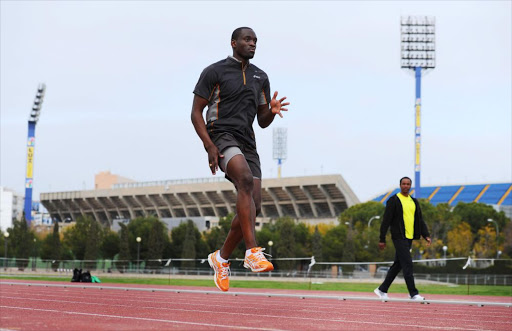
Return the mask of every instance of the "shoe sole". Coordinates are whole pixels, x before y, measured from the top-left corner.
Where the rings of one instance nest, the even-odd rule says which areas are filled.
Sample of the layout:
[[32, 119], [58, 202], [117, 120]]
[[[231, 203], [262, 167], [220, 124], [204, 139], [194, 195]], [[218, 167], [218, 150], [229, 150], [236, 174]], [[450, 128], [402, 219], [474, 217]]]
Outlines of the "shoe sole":
[[[389, 299], [387, 298], [385, 298], [381, 297], [381, 296], [378, 291], [378, 289], [375, 289], [374, 292], [380, 299], [385, 300]], [[387, 301], [383, 301], [385, 302]]]
[[208, 256], [208, 262], [210, 266], [214, 271], [214, 275], [213, 279], [215, 284], [218, 289], [225, 292], [229, 290], [229, 288], [227, 289], [222, 289], [217, 282], [217, 272], [214, 266], [214, 263], [212, 259], [212, 254], [214, 253], [210, 253]]
[[274, 270], [273, 265], [270, 266], [266, 268], [253, 269], [250, 265], [244, 262], [244, 268], [249, 269], [251, 269], [252, 272], [265, 272]]

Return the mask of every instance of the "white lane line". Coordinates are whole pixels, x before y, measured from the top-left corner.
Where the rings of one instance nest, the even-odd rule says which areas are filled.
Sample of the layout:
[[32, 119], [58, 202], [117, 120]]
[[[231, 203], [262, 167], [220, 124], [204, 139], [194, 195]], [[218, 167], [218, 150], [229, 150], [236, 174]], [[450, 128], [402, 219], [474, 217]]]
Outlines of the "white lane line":
[[[396, 308], [387, 307], [383, 306], [378, 308], [374, 307], [370, 308], [366, 307], [340, 307], [339, 305], [316, 303], [314, 307], [320, 310], [323, 308], [332, 312], [334, 310], [344, 314], [361, 315], [367, 314], [373, 316], [377, 313], [396, 312]], [[436, 312], [437, 315], [459, 316], [464, 317], [465, 321], [473, 321], [477, 322], [482, 320], [475, 319], [475, 317], [486, 318], [501, 317], [504, 315], [498, 312], [494, 313], [487, 311], [462, 312], [468, 308], [459, 307], [461, 308], [447, 309], [443, 312]], [[169, 304], [169, 298], [164, 299], [163, 297], [155, 298], [163, 301], [154, 300], [142, 300], [151, 298], [150, 296], [137, 293], [133, 294], [128, 298], [123, 298], [92, 294], [87, 298], [100, 298], [103, 300], [117, 301], [122, 299], [125, 302], [144, 303], [165, 304]], [[246, 305], [246, 308], [267, 310], [272, 306], [274, 311], [277, 309], [284, 311], [294, 310], [294, 311], [306, 309], [309, 313], [311, 310], [309, 305], [305, 306], [306, 302], [300, 301], [296, 301], [299, 303], [304, 303], [304, 307], [300, 306], [292, 309], [283, 308], [282, 303], [276, 302], [269, 302], [267, 298], [254, 298], [264, 303], [265, 308], [254, 307], [254, 304]], [[190, 306], [198, 306], [217, 307], [224, 308], [226, 305], [210, 304], [203, 304], [204, 300], [192, 300], [188, 298], [183, 300], [179, 298], [173, 297], [173, 303]], [[413, 304], [414, 307], [400, 307], [400, 313], [407, 315], [407, 311], [418, 311], [419, 307]], [[55, 297], [61, 300], [66, 299], [61, 296], [54, 294], [48, 294], [44, 297]], [[443, 320], [459, 320], [452, 318], [443, 318]], [[356, 314], [346, 310], [357, 310]], [[431, 309], [426, 304], [423, 309]], [[34, 294], [31, 291], [30, 295], [33, 299]], [[244, 305], [239, 305], [238, 308], [244, 308]], [[491, 307], [495, 309], [498, 307]], [[72, 299], [76, 302], [76, 299]]]
[[[353, 323], [374, 324], [394, 326], [401, 326], [408, 327], [413, 326], [419, 328], [449, 329], [458, 330], [482, 330], [480, 329], [474, 329], [455, 327], [444, 327], [429, 326], [414, 324], [389, 323], [387, 322], [378, 322], [354, 320], [349, 320], [342, 318], [334, 318], [336, 319], [317, 317], [314, 318], [310, 317], [288, 316], [279, 315], [258, 314], [258, 317], [263, 318], [287, 319], [292, 320], [311, 320], [317, 322], [340, 322]], [[192, 312], [205, 314], [209, 313], [215, 315], [218, 311], [208, 310], [178, 308], [153, 307], [139, 306], [138, 309], [157, 310]], [[129, 306], [118, 304], [115, 305], [109, 304], [81, 302], [80, 304], [83, 304], [99, 306], [112, 306], [124, 308], [128, 307], [132, 308], [134, 306]], [[64, 303], [78, 303], [75, 301], [50, 300], [40, 299], [32, 299], [28, 298], [24, 300]], [[223, 315], [248, 316], [253, 318], [254, 314], [250, 314], [238, 312], [222, 312]], [[507, 324], [511, 324], [506, 322], [496, 322], [494, 323]], [[459, 322], [461, 320], [456, 319], [455, 322]], [[485, 323], [487, 321], [481, 321], [481, 323]], [[448, 320], [444, 319], [443, 322]]]
[[265, 328], [246, 327], [240, 326], [233, 326], [222, 324], [216, 324], [180, 321], [149, 318], [138, 317], [124, 316], [103, 314], [89, 313], [85, 313], [68, 311], [48, 309], [31, 308], [10, 306], [0, 306], [0, 308], [13, 309], [25, 310], [46, 312], [62, 314], [78, 315], [100, 317], [122, 319], [130, 319], [146, 321], [155, 322], [159, 322], [175, 324], [181, 324], [202, 326], [224, 328], [256, 330], [269, 330], [280, 331], [283, 329]]
[[[273, 297], [307, 299], [316, 299], [347, 300], [366, 301], [381, 302], [382, 299], [371, 297], [361, 297], [337, 295], [338, 296], [311, 294], [288, 294], [270, 293], [248, 292], [226, 292], [214, 291], [192, 290], [181, 290], [173, 289], [151, 288], [124, 287], [97, 285], [72, 285], [40, 283], [29, 283], [7, 282], [0, 281], [0, 285], [17, 285], [25, 286], [63, 288], [102, 289], [108, 289], [125, 291], [146, 292], [177, 293], [211, 294], [221, 296], [240, 296], [263, 297]], [[415, 304], [423, 304], [432, 303], [458, 305], [498, 306], [512, 307], [512, 303], [496, 302], [463, 301], [449, 300], [435, 300], [413, 301], [409, 299], [397, 299], [389, 298], [386, 302], [407, 302]]]

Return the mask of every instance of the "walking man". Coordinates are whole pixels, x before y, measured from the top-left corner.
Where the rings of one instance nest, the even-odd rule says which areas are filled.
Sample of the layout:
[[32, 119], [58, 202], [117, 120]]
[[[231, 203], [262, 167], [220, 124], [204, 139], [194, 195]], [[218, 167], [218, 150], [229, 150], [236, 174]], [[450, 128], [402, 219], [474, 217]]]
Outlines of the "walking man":
[[413, 239], [420, 239], [421, 235], [427, 242], [427, 246], [430, 246], [431, 240], [427, 227], [422, 217], [420, 206], [417, 199], [410, 197], [409, 192], [411, 187], [412, 181], [409, 177], [403, 177], [400, 181], [400, 192], [388, 199], [386, 206], [382, 224], [380, 230], [380, 238], [379, 247], [382, 251], [386, 246], [385, 238], [388, 228], [391, 227], [391, 234], [396, 253], [393, 265], [389, 269], [383, 283], [373, 291], [382, 299], [388, 299], [388, 290], [398, 273], [403, 269], [403, 274], [409, 293], [411, 299], [417, 301], [421, 301], [425, 299], [419, 293], [415, 286], [413, 271], [413, 264], [410, 252]]
[[[191, 119], [196, 132], [202, 141], [208, 156], [208, 165], [213, 175], [220, 169], [225, 173], [226, 178], [233, 183], [237, 191], [236, 214], [232, 222], [230, 230], [222, 247], [208, 256], [208, 261], [215, 273], [214, 280], [217, 287], [224, 292], [229, 290], [229, 257], [239, 243], [244, 240], [246, 247], [244, 267], [256, 272], [273, 271], [273, 265], [264, 256], [264, 248], [258, 246], [255, 239], [255, 220], [261, 209], [261, 168], [252, 125], [256, 116], [260, 127], [265, 128], [271, 124], [276, 114], [282, 117], [281, 111], [286, 111], [285, 97], [277, 99], [278, 91], [270, 98], [270, 87], [269, 80], [265, 72], [250, 62], [255, 53], [257, 41], [256, 33], [250, 28], [242, 27], [234, 30], [231, 39], [232, 55], [205, 68], [201, 74], [194, 91]], [[207, 105], [206, 124], [202, 113]]]

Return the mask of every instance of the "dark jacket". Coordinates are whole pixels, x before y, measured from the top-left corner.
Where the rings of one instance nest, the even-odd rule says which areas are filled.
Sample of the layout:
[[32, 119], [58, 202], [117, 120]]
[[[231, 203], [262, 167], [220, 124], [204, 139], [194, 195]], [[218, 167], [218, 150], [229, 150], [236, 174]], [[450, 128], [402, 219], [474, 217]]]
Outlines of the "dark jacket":
[[[388, 228], [391, 228], [392, 239], [406, 239], [405, 234], [405, 226], [403, 216], [403, 209], [400, 200], [396, 194], [388, 199], [383, 219], [380, 230], [380, 242], [385, 244], [385, 239]], [[417, 199], [412, 198], [416, 206], [414, 217], [414, 232], [413, 239], [420, 239], [420, 236], [426, 237], [430, 237], [428, 229], [422, 217], [421, 209]]]

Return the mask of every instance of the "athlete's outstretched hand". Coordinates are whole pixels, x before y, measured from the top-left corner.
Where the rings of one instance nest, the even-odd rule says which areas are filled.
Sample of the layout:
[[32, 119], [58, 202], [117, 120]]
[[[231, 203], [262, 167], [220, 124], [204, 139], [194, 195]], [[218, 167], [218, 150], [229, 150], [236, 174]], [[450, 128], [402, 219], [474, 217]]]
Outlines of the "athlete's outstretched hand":
[[280, 98], [282, 99], [277, 100], [278, 93], [279, 92], [275, 91], [272, 99], [270, 102], [271, 112], [274, 114], [278, 114], [282, 119], [283, 115], [282, 116], [281, 111], [285, 111], [289, 110], [287, 108], [283, 108], [283, 106], [286, 106], [290, 104], [290, 103], [287, 102], [285, 103], [282, 102], [286, 99], [286, 97]]

